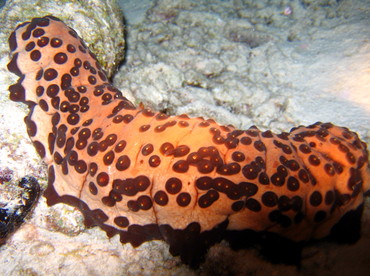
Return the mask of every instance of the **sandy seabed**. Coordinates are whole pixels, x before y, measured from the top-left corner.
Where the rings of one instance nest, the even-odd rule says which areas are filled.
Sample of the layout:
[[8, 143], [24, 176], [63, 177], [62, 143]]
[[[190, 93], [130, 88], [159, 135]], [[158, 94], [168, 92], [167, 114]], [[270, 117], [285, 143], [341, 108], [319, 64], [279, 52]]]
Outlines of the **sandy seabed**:
[[[231, 124], [245, 129], [254, 124], [263, 129], [271, 129], [275, 131], [287, 131], [293, 126], [321, 121], [330, 121], [336, 124], [346, 126], [359, 133], [363, 140], [370, 144], [370, 18], [370, 1], [212, 1], [164, 1], [120, 1], [127, 22], [127, 54], [125, 63], [115, 77], [114, 84], [136, 103], [142, 102], [156, 109], [172, 114], [188, 113], [193, 116], [202, 116], [215, 119], [224, 124]], [[168, 253], [168, 246], [163, 242], [148, 242], [136, 249], [127, 244], [121, 245], [117, 236], [109, 240], [99, 228], [85, 229], [79, 212], [67, 206], [59, 205], [48, 208], [42, 197], [33, 214], [0, 250], [0, 274], [11, 275], [217, 275], [368, 275], [370, 271], [370, 202], [367, 200], [363, 220], [363, 236], [355, 245], [338, 245], [327, 243], [320, 243], [305, 247], [301, 269], [283, 265], [274, 265], [260, 258], [257, 251], [252, 250], [232, 251], [225, 242], [212, 248], [204, 265], [198, 271], [192, 271]], [[23, 123], [23, 113], [15, 113], [11, 119], [5, 115], [12, 112], [13, 107], [2, 112], [0, 117], [2, 129], [1, 137], [5, 137], [1, 153], [1, 164], [11, 165], [14, 156], [32, 155], [30, 145], [23, 147], [24, 142], [18, 143], [18, 137], [12, 134], [16, 122]], [[30, 168], [18, 167], [19, 175], [30, 173]], [[43, 166], [38, 160], [40, 173], [32, 167], [31, 173], [42, 175]], [[18, 147], [12, 146], [12, 141], [17, 143]]]

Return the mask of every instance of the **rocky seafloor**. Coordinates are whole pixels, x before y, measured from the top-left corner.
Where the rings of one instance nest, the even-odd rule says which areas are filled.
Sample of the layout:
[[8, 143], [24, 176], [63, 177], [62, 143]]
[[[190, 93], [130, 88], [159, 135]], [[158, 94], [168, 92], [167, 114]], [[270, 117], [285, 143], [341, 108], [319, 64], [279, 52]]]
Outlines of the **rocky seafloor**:
[[[288, 1], [234, 1], [208, 0], [198, 1], [180, 0], [134, 1], [120, 1], [126, 22], [126, 59], [114, 77], [114, 83], [128, 97], [137, 104], [141, 102], [155, 109], [171, 114], [187, 113], [193, 116], [202, 116], [245, 129], [252, 125], [276, 131], [287, 131], [294, 126], [322, 121], [346, 126], [357, 132], [370, 145], [370, 16], [370, 1], [294, 0]], [[85, 229], [81, 214], [73, 208], [59, 204], [48, 208], [42, 196], [33, 212], [0, 250], [0, 274], [11, 275], [230, 275], [367, 275], [370, 271], [370, 201], [367, 201], [363, 219], [363, 238], [353, 245], [338, 245], [324, 242], [305, 247], [301, 268], [272, 264], [260, 258], [255, 250], [232, 251], [225, 242], [212, 247], [203, 266], [194, 272], [169, 254], [167, 244], [159, 241], [149, 242], [135, 249], [129, 244], [121, 245], [117, 236], [110, 239], [98, 228]], [[3, 28], [1, 37], [0, 84], [0, 177], [5, 174], [7, 182], [15, 183], [24, 175], [36, 176], [45, 188], [46, 171], [28, 139], [23, 121], [27, 107], [8, 101], [7, 86], [17, 78], [5, 70], [9, 58], [7, 52], [6, 32]], [[62, 13], [64, 4], [72, 10], [68, 18], [72, 18], [79, 1], [34, 1], [31, 16]], [[120, 44], [105, 51], [122, 56], [122, 38], [105, 29], [105, 36], [110, 33]], [[5, 19], [10, 14], [1, 14], [17, 1], [7, 1], [0, 14]], [[86, 7], [78, 6], [79, 14], [89, 17]], [[96, 18], [104, 18], [105, 9], [96, 9]], [[89, 1], [92, 13], [97, 3], [110, 1]], [[50, 2], [47, 10], [42, 6], [41, 2]], [[117, 26], [119, 15], [109, 26]], [[107, 40], [107, 44], [114, 46], [115, 40]], [[8, 26], [6, 30], [16, 27]]]

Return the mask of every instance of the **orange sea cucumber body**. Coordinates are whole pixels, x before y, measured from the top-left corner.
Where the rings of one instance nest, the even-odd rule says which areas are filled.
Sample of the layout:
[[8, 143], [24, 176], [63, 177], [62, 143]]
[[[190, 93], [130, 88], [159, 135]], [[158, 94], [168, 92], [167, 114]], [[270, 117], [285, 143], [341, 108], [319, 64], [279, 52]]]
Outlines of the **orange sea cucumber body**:
[[137, 108], [109, 83], [105, 74], [93, 55], [74, 31], [57, 18], [49, 16], [20, 24], [8, 39], [13, 57], [7, 68], [21, 78], [9, 88], [11, 100], [28, 103], [31, 110], [26, 120], [29, 134], [39, 154], [48, 165], [49, 183], [44, 195], [49, 205], [61, 202], [76, 206], [84, 213], [86, 226], [99, 225], [109, 236], [120, 234], [122, 242], [129, 242], [136, 246], [150, 239], [163, 239], [169, 242], [171, 253], [180, 255], [188, 262], [189, 249], [196, 248], [202, 251], [222, 238], [225, 232], [249, 230], [275, 233], [295, 241], [326, 237], [335, 225], [348, 213], [361, 210], [364, 194], [370, 188], [367, 150], [356, 134], [347, 129], [327, 123], [295, 128], [289, 133], [275, 134], [269, 131], [262, 132], [253, 127], [245, 131], [238, 130], [231, 126], [220, 126], [215, 121], [181, 115], [173, 117], [143, 108]]

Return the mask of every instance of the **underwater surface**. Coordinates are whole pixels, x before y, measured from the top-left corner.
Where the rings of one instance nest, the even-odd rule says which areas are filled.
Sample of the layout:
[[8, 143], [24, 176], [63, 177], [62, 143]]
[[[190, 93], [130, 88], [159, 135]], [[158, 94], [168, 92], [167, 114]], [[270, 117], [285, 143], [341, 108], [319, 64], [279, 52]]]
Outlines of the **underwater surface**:
[[6, 0], [0, 0], [0, 9], [6, 4]]
[[[124, 14], [127, 34], [125, 59], [113, 77], [114, 84], [131, 100], [171, 114], [187, 113], [193, 116], [201, 116], [244, 129], [254, 125], [264, 130], [289, 131], [291, 127], [321, 121], [346, 126], [360, 135], [362, 140], [370, 144], [370, 41], [370, 2], [366, 0], [320, 0], [232, 1], [210, 0], [175, 0], [141, 1], [118, 1]], [[118, 235], [110, 239], [98, 227], [87, 229], [83, 226], [81, 214], [73, 208], [61, 204], [51, 207], [47, 206], [42, 196], [33, 213], [0, 250], [0, 274], [30, 274], [47, 275], [52, 273], [89, 275], [94, 274], [161, 275], [328, 275], [363, 275], [370, 271], [370, 200], [365, 203], [362, 239], [354, 245], [340, 245], [321, 243], [307, 247], [304, 251], [301, 269], [290, 266], [272, 264], [259, 257], [257, 250], [232, 251], [226, 243], [218, 244], [211, 249], [204, 265], [198, 271], [192, 271], [168, 253], [168, 246], [163, 242], [149, 242], [134, 250], [129, 244], [121, 245]], [[25, 107], [15, 105], [5, 105], [0, 112], [0, 173], [11, 171], [13, 180], [26, 174], [38, 175], [45, 185], [45, 167], [36, 156], [27, 136], [23, 121]], [[1, 62], [1, 94], [6, 95], [11, 76], [6, 69], [8, 54], [8, 49]], [[47, 11], [58, 16], [56, 4], [55, 8]], [[0, 1], [1, 12], [8, 1]]]

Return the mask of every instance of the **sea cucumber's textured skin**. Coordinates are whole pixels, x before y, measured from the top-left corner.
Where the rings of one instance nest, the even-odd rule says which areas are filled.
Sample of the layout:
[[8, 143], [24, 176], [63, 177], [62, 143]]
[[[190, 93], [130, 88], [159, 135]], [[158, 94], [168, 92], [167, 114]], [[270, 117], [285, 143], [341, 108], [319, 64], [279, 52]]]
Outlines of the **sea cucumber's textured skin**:
[[57, 18], [49, 16], [21, 24], [10, 36], [9, 43], [13, 57], [7, 68], [20, 77], [17, 83], [9, 87], [11, 100], [27, 103], [31, 110], [25, 121], [30, 136], [39, 154], [48, 165], [49, 183], [44, 194], [49, 205], [61, 202], [75, 206], [83, 212], [86, 226], [98, 225], [110, 236], [119, 234], [123, 243], [129, 242], [135, 246], [152, 239], [163, 239], [169, 243], [171, 253], [191, 262], [191, 254], [202, 255], [209, 246], [222, 239], [226, 231], [252, 230], [275, 233], [294, 241], [300, 241], [328, 236], [335, 225], [349, 212], [361, 209], [365, 193], [369, 188], [368, 154], [365, 143], [361, 142], [356, 134], [344, 128], [325, 123], [292, 129], [290, 133], [275, 134], [269, 131], [262, 132], [253, 127], [243, 132], [231, 126], [221, 126], [212, 120], [193, 118], [183, 115], [172, 117], [133, 105], [110, 82], [95, 58], [75, 32]]

